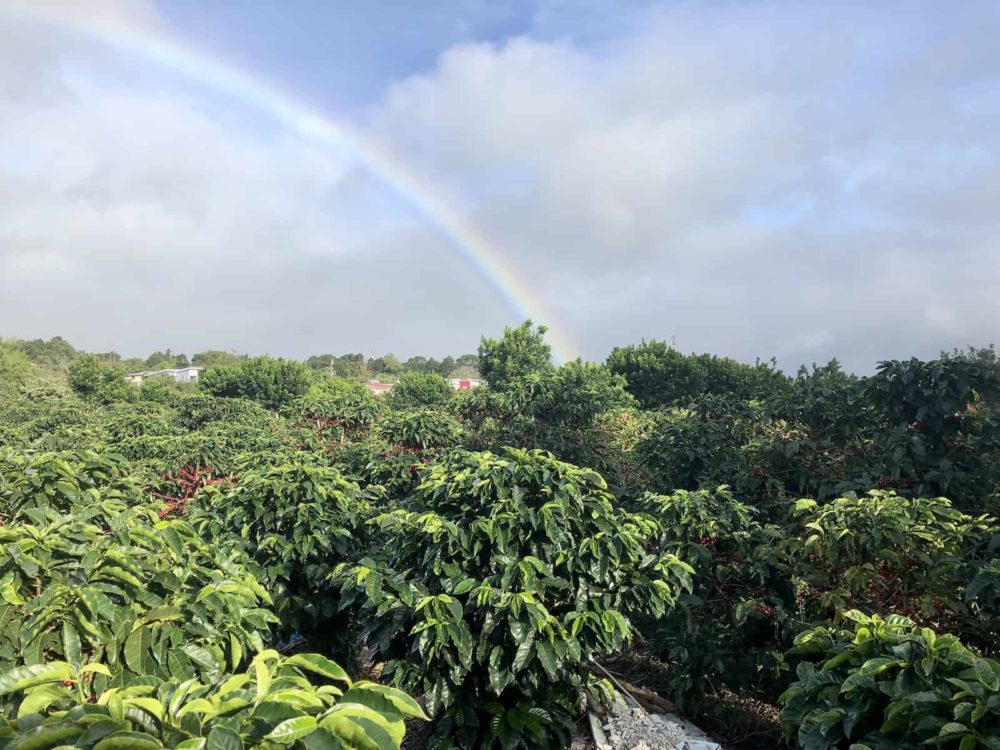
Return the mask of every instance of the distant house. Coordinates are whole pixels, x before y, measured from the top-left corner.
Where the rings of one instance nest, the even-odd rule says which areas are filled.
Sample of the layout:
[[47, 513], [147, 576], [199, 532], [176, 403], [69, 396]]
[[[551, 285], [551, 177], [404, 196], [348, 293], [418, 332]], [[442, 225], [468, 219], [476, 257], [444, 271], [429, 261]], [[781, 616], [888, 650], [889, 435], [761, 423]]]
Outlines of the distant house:
[[178, 382], [195, 382], [199, 379], [200, 373], [205, 369], [204, 367], [191, 367], [173, 368], [157, 370], [143, 371], [129, 373], [126, 378], [130, 384], [137, 385], [141, 385], [147, 378], [158, 377], [168, 377], [173, 379]]
[[469, 378], [452, 378], [448, 381], [450, 385], [457, 390], [466, 390], [480, 387], [484, 385], [485, 381], [481, 379]]
[[394, 384], [388, 383], [383, 383], [376, 380], [365, 382], [364, 386], [371, 392], [376, 395], [382, 395], [392, 390]]

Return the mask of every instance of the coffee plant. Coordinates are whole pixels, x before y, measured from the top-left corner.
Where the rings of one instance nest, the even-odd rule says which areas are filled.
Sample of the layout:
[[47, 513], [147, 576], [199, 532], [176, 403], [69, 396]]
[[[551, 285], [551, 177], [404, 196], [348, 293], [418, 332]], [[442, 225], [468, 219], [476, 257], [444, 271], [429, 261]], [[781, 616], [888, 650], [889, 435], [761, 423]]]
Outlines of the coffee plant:
[[270, 649], [256, 655], [246, 671], [215, 675], [208, 682], [177, 675], [164, 679], [150, 676], [128, 687], [99, 688], [94, 683], [111, 678], [112, 671], [99, 661], [79, 665], [57, 660], [0, 673], [0, 699], [14, 700], [15, 709], [0, 721], [0, 749], [71, 747], [92, 750], [151, 750], [158, 747], [182, 750], [259, 750], [335, 748], [356, 748], [360, 750], [399, 750], [405, 731], [404, 718], [425, 718], [421, 707], [402, 691], [364, 681], [352, 682], [341, 667], [320, 654], [301, 654], [286, 658]]
[[358, 551], [361, 543], [356, 533], [365, 510], [365, 502], [358, 486], [344, 477], [335, 468], [287, 464], [248, 472], [235, 483], [214, 484], [197, 493], [191, 502], [193, 523], [206, 538], [217, 539], [222, 545], [237, 548], [255, 562], [261, 581], [270, 592], [282, 624], [282, 637], [305, 636], [312, 645], [343, 645], [344, 625], [337, 619], [338, 603], [331, 593], [327, 578], [335, 566]]
[[781, 698], [784, 708], [781, 718], [787, 734], [808, 750], [831, 750], [848, 746], [854, 750], [912, 750], [929, 747], [969, 750], [1000, 748], [1000, 663], [978, 657], [952, 635], [939, 635], [899, 615], [868, 616], [853, 609], [845, 613], [843, 626], [817, 628], [800, 634], [789, 656], [798, 660], [797, 679]]
[[382, 559], [342, 565], [335, 576], [348, 603], [353, 597], [366, 608], [366, 639], [401, 685], [425, 693], [429, 710], [440, 717], [437, 733], [460, 747], [557, 747], [565, 744], [588, 677], [587, 662], [628, 644], [635, 631], [631, 618], [641, 614], [662, 615], [691, 584], [689, 567], [675, 556], [653, 552], [657, 525], [647, 518], [617, 509], [598, 474], [562, 463], [547, 454], [510, 449], [499, 455], [488, 453], [458, 454], [422, 469], [417, 487], [402, 508], [373, 519], [385, 546]]
[[670, 665], [670, 679], [673, 696], [683, 707], [693, 705], [714, 687], [766, 689], [773, 686], [781, 670], [783, 650], [794, 634], [789, 617], [794, 598], [776, 548], [782, 537], [779, 528], [761, 525], [756, 510], [736, 500], [726, 486], [714, 490], [678, 491], [670, 495], [645, 495], [635, 507], [656, 521], [658, 549], [678, 556], [693, 568], [693, 589], [681, 595], [676, 606], [663, 617], [643, 624], [651, 644]]

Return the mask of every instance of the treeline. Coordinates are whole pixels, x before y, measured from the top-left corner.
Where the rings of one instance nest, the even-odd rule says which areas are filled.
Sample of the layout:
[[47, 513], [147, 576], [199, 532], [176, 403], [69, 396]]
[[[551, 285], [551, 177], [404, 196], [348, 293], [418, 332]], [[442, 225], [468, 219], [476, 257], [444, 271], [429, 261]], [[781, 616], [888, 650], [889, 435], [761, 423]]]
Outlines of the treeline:
[[[457, 357], [447, 356], [440, 360], [430, 357], [414, 356], [402, 362], [392, 352], [379, 357], [366, 357], [360, 353], [350, 353], [341, 355], [325, 354], [309, 356], [303, 363], [311, 369], [325, 372], [336, 377], [363, 378], [386, 376], [394, 377], [408, 372], [436, 373], [444, 377], [478, 377], [476, 354], [468, 354]], [[157, 370], [195, 366], [199, 367], [234, 366], [249, 358], [248, 354], [217, 350], [210, 350], [194, 353], [190, 358], [184, 353], [175, 353], [169, 348], [164, 351], [155, 351], [147, 357], [124, 358], [115, 351], [91, 354], [104, 363], [114, 365], [125, 371]], [[31, 340], [7, 339], [8, 344], [15, 350], [24, 354], [31, 363], [52, 370], [65, 370], [73, 361], [88, 353], [77, 349], [62, 337], [57, 336], [48, 340], [36, 339]]]

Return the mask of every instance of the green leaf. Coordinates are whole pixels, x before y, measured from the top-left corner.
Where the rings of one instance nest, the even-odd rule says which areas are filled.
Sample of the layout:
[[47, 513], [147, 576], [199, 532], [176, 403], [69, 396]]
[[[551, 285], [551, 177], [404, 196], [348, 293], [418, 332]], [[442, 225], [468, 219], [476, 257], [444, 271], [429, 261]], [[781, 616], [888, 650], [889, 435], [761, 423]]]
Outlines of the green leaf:
[[538, 640], [535, 644], [537, 654], [542, 665], [550, 679], [557, 680], [558, 672], [558, 664], [556, 655], [552, 644], [546, 640]]
[[76, 738], [83, 734], [84, 727], [78, 724], [70, 722], [56, 722], [41, 725], [20, 733], [15, 740], [4, 746], [9, 750], [45, 750], [56, 747]]
[[397, 750], [405, 733], [405, 729], [402, 721], [391, 722], [387, 718], [363, 705], [350, 703], [338, 703], [320, 722], [320, 727], [342, 741], [349, 747], [359, 750]]
[[318, 726], [316, 718], [312, 716], [300, 716], [285, 720], [276, 726], [272, 731], [265, 735], [265, 739], [281, 744], [289, 744], [313, 732]]
[[159, 740], [146, 734], [132, 731], [119, 731], [105, 737], [94, 746], [93, 750], [153, 750], [164, 747]]
[[391, 687], [368, 681], [360, 681], [354, 683], [348, 691], [341, 697], [341, 702], [352, 703], [359, 703], [382, 713], [396, 713], [404, 717], [429, 720], [419, 703], [403, 691]]
[[317, 654], [297, 654], [283, 661], [286, 666], [296, 666], [332, 680], [344, 681], [349, 682], [348, 674], [337, 664], [324, 656]]
[[242, 738], [234, 731], [226, 727], [216, 726], [210, 732], [207, 738], [204, 750], [243, 750], [244, 746]]
[[21, 691], [34, 686], [52, 682], [60, 682], [74, 679], [75, 671], [72, 665], [65, 662], [51, 662], [46, 664], [29, 665], [16, 668], [0, 676], [0, 695], [4, 695], [14, 692]]
[[68, 620], [65, 620], [62, 625], [62, 639], [64, 656], [68, 662], [74, 665], [78, 665], [82, 662], [81, 649], [81, 640], [76, 630]]

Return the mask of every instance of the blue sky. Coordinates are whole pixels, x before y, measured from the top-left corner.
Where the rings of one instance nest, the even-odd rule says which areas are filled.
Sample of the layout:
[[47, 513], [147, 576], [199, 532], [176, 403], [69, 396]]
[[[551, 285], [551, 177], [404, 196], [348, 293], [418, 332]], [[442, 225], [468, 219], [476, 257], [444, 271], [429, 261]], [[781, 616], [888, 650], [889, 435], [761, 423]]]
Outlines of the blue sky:
[[[474, 350], [480, 336], [519, 321], [508, 300], [405, 195], [359, 165], [355, 149], [330, 147], [188, 69], [152, 60], [136, 39], [167, 40], [192, 55], [266, 83], [301, 108], [350, 123], [363, 140], [385, 150], [487, 238], [527, 290], [535, 316], [557, 331], [570, 353], [601, 360], [614, 345], [675, 335], [682, 350], [715, 352], [748, 360], [775, 356], [786, 369], [836, 356], [862, 372], [884, 357], [931, 356], [941, 349], [994, 341], [1000, 307], [1000, 46], [1000, 9], [993, 3], [715, 2], [263, 2], [0, 0], [0, 336], [64, 336], [86, 348], [135, 354], [168, 347], [178, 352], [220, 347], [298, 357], [324, 351], [443, 355]], [[134, 44], [123, 46], [91, 34], [93, 28], [121, 30]], [[44, 8], [47, 22], [27, 17], [24, 7]]]

